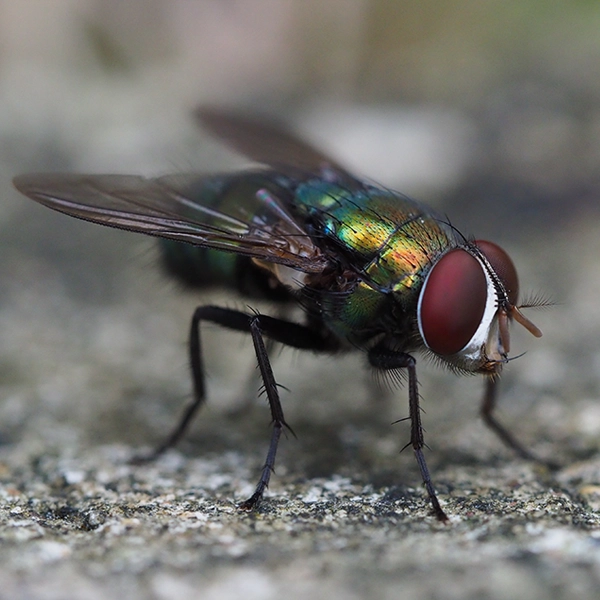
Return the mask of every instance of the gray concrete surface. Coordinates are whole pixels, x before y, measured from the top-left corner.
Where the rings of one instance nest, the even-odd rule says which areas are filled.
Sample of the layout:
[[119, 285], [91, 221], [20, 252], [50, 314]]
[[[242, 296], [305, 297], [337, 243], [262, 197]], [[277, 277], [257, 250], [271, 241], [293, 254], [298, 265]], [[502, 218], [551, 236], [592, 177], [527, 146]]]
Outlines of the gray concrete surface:
[[[399, 158], [398, 179], [388, 183], [435, 203], [466, 231], [503, 244], [518, 264], [524, 292], [553, 297], [553, 306], [527, 313], [545, 333], [541, 340], [515, 330], [513, 351], [527, 353], [507, 366], [499, 411], [505, 424], [532, 450], [563, 465], [556, 473], [514, 457], [478, 420], [480, 379], [458, 377], [419, 360], [429, 465], [450, 524], [439, 524], [431, 514], [411, 453], [399, 451], [408, 439], [407, 423], [391, 423], [407, 415], [406, 390], [396, 389], [382, 400], [360, 356], [318, 358], [284, 350], [275, 353], [274, 365], [288, 419], [297, 435], [282, 439], [276, 473], [262, 506], [251, 514], [235, 508], [253, 489], [268, 444], [268, 412], [261, 397], [250, 410], [239, 410], [255, 387], [251, 344], [241, 336], [209, 327], [206, 332], [209, 403], [183, 444], [154, 463], [133, 467], [131, 459], [156, 445], [174, 423], [190, 391], [185, 341], [193, 307], [205, 302], [244, 307], [246, 302], [217, 291], [201, 295], [185, 294], [159, 273], [153, 242], [142, 237], [103, 229], [57, 215], [21, 197], [9, 186], [12, 174], [34, 170], [111, 171], [151, 174], [192, 168], [217, 170], [238, 164], [195, 130], [189, 111], [196, 102], [213, 100], [201, 84], [191, 86], [193, 57], [169, 70], [167, 58], [120, 74], [95, 72], [66, 37], [64, 51], [52, 46], [47, 56], [24, 52], [2, 63], [0, 74], [0, 541], [0, 598], [77, 599], [114, 598], [353, 598], [502, 599], [597, 598], [600, 590], [600, 218], [597, 189], [599, 103], [590, 90], [584, 106], [574, 73], [558, 99], [543, 85], [502, 85], [476, 112], [469, 107], [388, 102], [386, 110], [350, 101], [290, 103], [289, 114], [299, 127], [334, 144], [345, 135], [341, 151], [377, 159], [377, 142], [366, 152], [364, 140], [390, 133], [419, 150]], [[219, 96], [244, 105], [241, 92], [206, 59], [198, 77], [219, 86]], [[65, 32], [76, 30], [68, 4], [57, 3]], [[441, 165], [434, 182], [417, 176]], [[387, 164], [396, 151], [386, 146], [379, 159]], [[226, 55], [230, 66], [243, 59], [242, 51]], [[352, 124], [363, 132], [353, 143]], [[406, 165], [412, 155], [422, 168]], [[46, 16], [51, 32], [59, 26]]]

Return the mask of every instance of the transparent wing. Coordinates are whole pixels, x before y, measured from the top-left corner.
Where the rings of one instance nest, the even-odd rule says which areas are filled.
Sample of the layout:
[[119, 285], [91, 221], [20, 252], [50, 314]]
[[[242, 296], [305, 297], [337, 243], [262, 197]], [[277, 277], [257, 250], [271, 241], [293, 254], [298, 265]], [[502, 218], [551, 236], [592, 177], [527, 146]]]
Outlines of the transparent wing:
[[196, 174], [180, 174], [151, 179], [136, 176], [113, 175], [27, 174], [16, 177], [13, 182], [18, 190], [35, 201], [74, 217], [112, 227], [236, 253], [293, 267], [305, 272], [321, 272], [328, 262], [325, 257], [273, 193], [261, 193], [261, 179], [254, 183], [247, 184], [249, 176], [237, 175], [237, 183], [245, 184], [245, 200], [250, 194], [253, 204], [250, 209], [241, 202], [232, 201], [228, 210], [223, 209], [220, 202], [216, 208], [203, 201], [210, 193], [219, 195], [219, 182], [229, 182], [231, 177], [200, 177]]
[[329, 171], [339, 180], [356, 180], [346, 169], [331, 158], [298, 137], [282, 125], [244, 116], [233, 114], [213, 107], [199, 107], [194, 113], [205, 130], [237, 151], [255, 161], [272, 167], [281, 171], [287, 171], [292, 168], [304, 173], [321, 174], [324, 170]]

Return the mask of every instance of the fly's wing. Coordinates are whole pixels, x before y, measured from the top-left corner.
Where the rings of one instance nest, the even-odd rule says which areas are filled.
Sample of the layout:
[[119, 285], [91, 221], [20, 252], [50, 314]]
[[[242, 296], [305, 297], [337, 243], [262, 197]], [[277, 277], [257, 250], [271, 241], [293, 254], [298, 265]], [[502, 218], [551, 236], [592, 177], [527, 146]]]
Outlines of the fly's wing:
[[293, 133], [281, 125], [257, 119], [234, 114], [213, 107], [201, 107], [195, 110], [195, 115], [203, 127], [215, 137], [223, 141], [233, 149], [255, 161], [272, 167], [277, 170], [287, 172], [291, 169], [304, 174], [322, 175], [324, 172], [339, 181], [357, 181], [344, 167], [308, 143], [300, 139]]
[[[328, 262], [326, 258], [284, 207], [275, 193], [268, 192], [260, 187], [260, 183], [268, 182], [267, 178], [250, 185], [254, 205], [250, 211], [237, 202], [225, 211], [219, 209], [219, 203], [203, 203], [203, 199], [221, 182], [229, 180], [225, 177], [200, 178], [197, 174], [180, 174], [151, 179], [136, 176], [113, 175], [27, 174], [16, 177], [13, 182], [16, 188], [25, 195], [53, 209], [74, 217], [112, 227], [236, 253], [266, 261], [286, 265], [304, 272], [321, 272]], [[239, 181], [244, 182], [244, 174], [237, 176]]]

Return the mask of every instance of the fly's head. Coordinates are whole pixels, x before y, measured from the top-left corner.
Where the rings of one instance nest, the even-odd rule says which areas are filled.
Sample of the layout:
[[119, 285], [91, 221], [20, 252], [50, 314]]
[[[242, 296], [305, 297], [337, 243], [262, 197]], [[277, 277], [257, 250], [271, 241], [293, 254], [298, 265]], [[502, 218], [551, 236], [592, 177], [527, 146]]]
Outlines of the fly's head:
[[509, 323], [514, 319], [536, 337], [541, 337], [541, 331], [523, 315], [517, 304], [519, 288], [517, 272], [511, 259], [504, 250], [492, 242], [477, 240], [448, 251], [436, 262], [427, 275], [419, 295], [417, 318], [420, 335], [426, 347], [437, 356], [450, 365], [461, 370], [496, 375], [507, 361], [510, 348]]

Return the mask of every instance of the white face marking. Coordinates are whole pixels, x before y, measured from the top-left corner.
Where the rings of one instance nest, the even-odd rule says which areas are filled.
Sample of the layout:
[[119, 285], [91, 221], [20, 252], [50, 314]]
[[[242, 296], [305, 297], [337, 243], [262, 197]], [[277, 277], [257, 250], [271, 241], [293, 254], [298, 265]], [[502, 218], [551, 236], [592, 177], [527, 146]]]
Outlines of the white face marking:
[[486, 356], [486, 350], [490, 351], [493, 356], [487, 355], [487, 358], [493, 360], [502, 360], [502, 354], [498, 347], [494, 348], [487, 348], [491, 339], [491, 335], [492, 331], [497, 325], [498, 298], [495, 286], [490, 275], [485, 267], [477, 257], [475, 257], [480, 263], [486, 277], [487, 291], [486, 303], [483, 315], [480, 323], [475, 333], [471, 339], [455, 356], [458, 362], [462, 362], [473, 365], [474, 364], [479, 365]]

